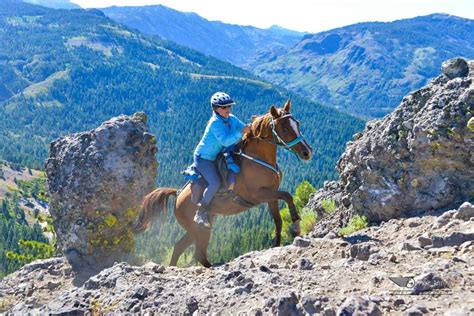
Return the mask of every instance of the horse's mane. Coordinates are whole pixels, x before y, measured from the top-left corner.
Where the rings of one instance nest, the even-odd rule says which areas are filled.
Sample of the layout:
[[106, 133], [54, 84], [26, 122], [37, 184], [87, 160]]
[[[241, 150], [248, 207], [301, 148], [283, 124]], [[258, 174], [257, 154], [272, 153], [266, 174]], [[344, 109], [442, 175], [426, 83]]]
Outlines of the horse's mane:
[[268, 113], [261, 115], [252, 117], [251, 129], [250, 133], [246, 133], [243, 137], [238, 146], [242, 149], [246, 146], [251, 139], [259, 138], [263, 138], [267, 137], [268, 129], [270, 122], [270, 117], [269, 113]]
[[[251, 132], [244, 135], [238, 146], [242, 149], [246, 146], [251, 139], [262, 139], [267, 138], [270, 134], [270, 130], [271, 114], [267, 113], [262, 115], [252, 117]], [[286, 113], [281, 109], [277, 109], [279, 116], [280, 116]]]

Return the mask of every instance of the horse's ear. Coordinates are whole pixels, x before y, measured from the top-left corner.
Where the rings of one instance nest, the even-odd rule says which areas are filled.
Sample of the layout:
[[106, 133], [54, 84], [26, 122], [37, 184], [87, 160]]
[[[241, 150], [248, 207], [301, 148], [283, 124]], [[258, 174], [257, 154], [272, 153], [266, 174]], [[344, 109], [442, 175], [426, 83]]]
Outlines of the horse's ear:
[[270, 109], [270, 114], [271, 114], [273, 118], [275, 118], [279, 117], [279, 113], [277, 109], [273, 104]]
[[290, 112], [291, 108], [291, 103], [290, 99], [288, 99], [284, 106], [284, 111], [288, 113]]

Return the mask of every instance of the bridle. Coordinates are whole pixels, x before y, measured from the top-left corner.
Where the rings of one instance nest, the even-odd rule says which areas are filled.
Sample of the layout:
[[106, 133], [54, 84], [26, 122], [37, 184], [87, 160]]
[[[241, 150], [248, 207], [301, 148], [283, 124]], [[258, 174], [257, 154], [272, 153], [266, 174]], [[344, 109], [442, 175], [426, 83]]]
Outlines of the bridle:
[[[273, 145], [280, 146], [294, 154], [300, 161], [301, 159], [292, 147], [301, 142], [305, 140], [302, 134], [298, 131], [300, 135], [291, 141], [286, 143], [281, 137], [276, 130], [276, 122], [284, 118], [289, 118], [294, 120], [299, 126], [299, 122], [295, 119], [293, 117], [291, 113], [287, 113], [280, 117], [275, 119], [271, 116], [270, 126], [272, 131], [273, 141], [269, 141], [264, 138], [259, 138]], [[239, 150], [236, 154], [253, 161], [261, 165], [270, 169], [277, 174], [278, 177], [280, 177], [280, 174], [278, 165], [275, 167], [268, 163], [262, 160], [253, 157], [246, 154]]]
[[296, 137], [296, 138], [289, 142], [285, 142], [276, 130], [276, 122], [280, 120], [285, 118], [289, 118], [295, 121], [299, 126], [299, 122], [293, 117], [291, 113], [288, 113], [278, 118], [274, 119], [272, 115], [270, 125], [272, 132], [273, 138], [273, 142], [269, 142], [271, 143], [280, 146], [296, 155], [298, 159], [300, 159], [298, 155], [292, 147], [301, 142], [305, 141], [305, 140], [302, 134], [298, 131], [301, 135]]

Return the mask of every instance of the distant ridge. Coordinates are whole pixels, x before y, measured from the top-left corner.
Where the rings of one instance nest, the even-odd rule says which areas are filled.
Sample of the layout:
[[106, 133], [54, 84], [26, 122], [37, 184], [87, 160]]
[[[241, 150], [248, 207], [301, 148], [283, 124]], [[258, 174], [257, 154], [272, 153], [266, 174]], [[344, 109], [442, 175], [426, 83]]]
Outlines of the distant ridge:
[[42, 6], [51, 8], [60, 9], [77, 9], [81, 8], [80, 6], [67, 0], [22, 0], [25, 2]]
[[422, 86], [438, 73], [442, 62], [447, 59], [460, 56], [469, 59], [474, 58], [474, 20], [439, 13], [391, 22], [368, 22], [351, 25], [315, 34], [307, 34], [294, 47], [263, 53], [248, 67], [256, 74], [272, 82], [283, 86], [319, 102], [330, 105], [359, 116], [370, 118], [383, 116], [392, 111], [407, 93]]
[[289, 47], [297, 43], [305, 33], [289, 30], [278, 26], [274, 26], [268, 29], [262, 29], [251, 26], [245, 26], [229, 24], [218, 21], [210, 21], [194, 13], [188, 13], [177, 11], [162, 5], [127, 7], [112, 7], [101, 9], [108, 17], [147, 34], [156, 35], [194, 49], [206, 54], [237, 65], [242, 66], [255, 57], [258, 52]]

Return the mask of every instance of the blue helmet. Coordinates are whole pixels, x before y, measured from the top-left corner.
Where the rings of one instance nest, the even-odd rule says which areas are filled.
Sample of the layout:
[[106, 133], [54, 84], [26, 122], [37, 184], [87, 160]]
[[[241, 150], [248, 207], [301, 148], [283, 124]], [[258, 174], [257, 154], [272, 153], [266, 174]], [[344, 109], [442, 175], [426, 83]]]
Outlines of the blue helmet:
[[235, 103], [229, 95], [223, 92], [217, 92], [213, 94], [210, 100], [211, 107], [213, 108], [221, 106], [226, 106], [235, 105]]

